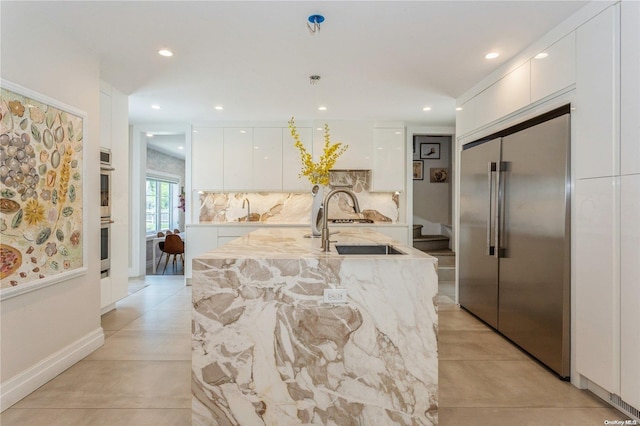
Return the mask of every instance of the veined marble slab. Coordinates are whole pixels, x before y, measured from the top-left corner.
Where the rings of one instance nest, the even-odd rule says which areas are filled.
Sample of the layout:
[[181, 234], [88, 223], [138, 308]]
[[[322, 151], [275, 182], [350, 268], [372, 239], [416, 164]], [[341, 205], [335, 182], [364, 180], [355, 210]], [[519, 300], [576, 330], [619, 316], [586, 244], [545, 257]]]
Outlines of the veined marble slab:
[[[410, 247], [394, 244], [406, 255], [338, 255], [333, 247], [330, 253], [321, 252], [319, 239], [303, 238], [309, 230], [292, 228], [267, 228], [254, 232], [193, 260], [192, 421], [193, 425], [432, 425], [437, 424], [437, 324], [436, 301], [437, 290], [436, 259]], [[389, 238], [374, 231], [341, 229], [331, 240], [356, 244], [389, 243]], [[323, 291], [328, 288], [346, 288], [348, 303], [332, 305], [323, 303]]]

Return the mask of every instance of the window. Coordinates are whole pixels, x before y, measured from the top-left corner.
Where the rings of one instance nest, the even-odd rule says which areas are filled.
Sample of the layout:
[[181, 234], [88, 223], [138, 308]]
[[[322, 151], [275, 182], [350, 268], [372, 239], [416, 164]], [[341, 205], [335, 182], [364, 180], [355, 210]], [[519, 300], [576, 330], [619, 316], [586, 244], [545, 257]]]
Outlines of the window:
[[178, 228], [178, 215], [177, 211], [179, 190], [179, 181], [173, 181], [169, 178], [146, 177], [146, 230], [147, 234], [153, 234], [163, 230]]

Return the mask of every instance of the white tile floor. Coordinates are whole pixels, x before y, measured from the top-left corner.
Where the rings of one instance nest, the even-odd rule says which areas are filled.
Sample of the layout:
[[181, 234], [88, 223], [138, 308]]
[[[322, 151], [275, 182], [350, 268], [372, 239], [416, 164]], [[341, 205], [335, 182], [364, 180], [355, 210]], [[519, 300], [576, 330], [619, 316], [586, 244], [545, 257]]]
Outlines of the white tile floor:
[[[0, 421], [1, 426], [186, 426], [191, 424], [190, 359], [190, 335], [191, 288], [184, 286], [184, 276], [148, 276], [143, 283], [132, 281], [132, 289], [137, 291], [117, 304], [117, 309], [102, 316], [102, 324], [107, 337], [104, 346], [1, 414]], [[603, 425], [605, 420], [622, 420], [626, 417], [589, 393], [581, 391], [558, 379], [473, 317], [452, 303], [452, 283], [442, 283], [439, 300], [440, 402], [439, 418], [441, 426], [462, 425]]]

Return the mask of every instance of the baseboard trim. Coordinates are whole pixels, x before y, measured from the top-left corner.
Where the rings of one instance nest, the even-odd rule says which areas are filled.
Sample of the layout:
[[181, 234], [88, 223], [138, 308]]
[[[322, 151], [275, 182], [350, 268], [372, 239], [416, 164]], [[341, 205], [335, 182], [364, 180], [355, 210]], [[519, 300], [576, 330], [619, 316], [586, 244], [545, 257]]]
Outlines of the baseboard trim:
[[82, 359], [100, 347], [104, 344], [104, 330], [100, 327], [76, 341], [15, 376], [0, 384], [0, 412], [4, 411]]

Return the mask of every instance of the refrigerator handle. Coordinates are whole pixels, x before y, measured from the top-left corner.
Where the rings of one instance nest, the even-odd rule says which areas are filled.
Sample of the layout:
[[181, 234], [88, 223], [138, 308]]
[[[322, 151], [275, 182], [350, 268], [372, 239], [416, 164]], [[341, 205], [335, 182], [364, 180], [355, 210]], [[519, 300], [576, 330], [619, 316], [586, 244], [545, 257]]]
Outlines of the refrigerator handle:
[[488, 162], [488, 169], [487, 173], [488, 179], [488, 186], [489, 200], [487, 223], [486, 251], [486, 255], [490, 256], [494, 256], [495, 250], [495, 245], [491, 245], [491, 241], [492, 229], [496, 227], [497, 224], [494, 220], [494, 214], [495, 216], [494, 207], [494, 174], [497, 170], [497, 162]]
[[505, 195], [506, 173], [508, 169], [508, 162], [501, 161], [499, 164], [499, 170], [497, 174], [497, 196], [498, 204], [495, 215], [495, 232], [494, 236], [495, 252], [495, 257], [500, 258], [506, 257], [505, 236], [506, 238], [505, 223], [505, 203], [506, 205]]

